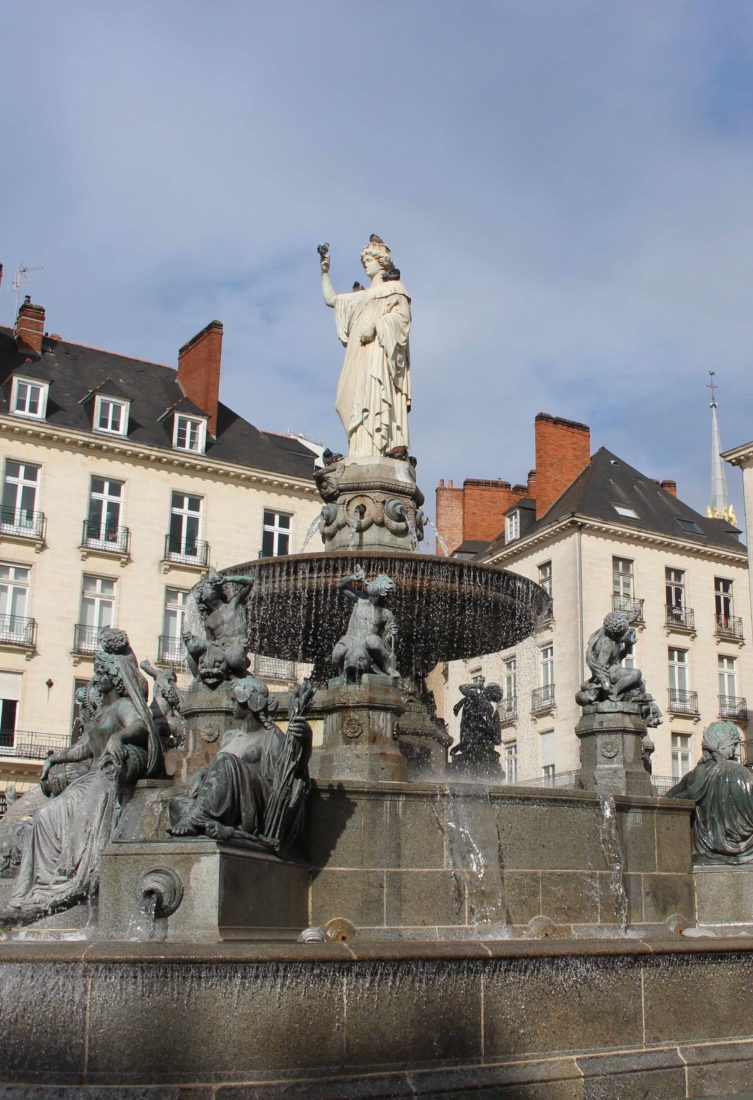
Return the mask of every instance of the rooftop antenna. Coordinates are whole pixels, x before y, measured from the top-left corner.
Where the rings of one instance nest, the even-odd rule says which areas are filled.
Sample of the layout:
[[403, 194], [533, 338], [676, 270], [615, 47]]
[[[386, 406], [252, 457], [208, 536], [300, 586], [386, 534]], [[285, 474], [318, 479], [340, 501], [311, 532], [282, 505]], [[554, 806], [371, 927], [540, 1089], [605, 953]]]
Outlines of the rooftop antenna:
[[716, 392], [718, 387], [715, 381], [715, 371], [709, 370], [710, 381], [707, 385], [711, 395], [710, 405], [712, 424], [711, 473], [711, 502], [707, 510], [707, 517], [724, 519], [734, 524], [736, 520], [734, 509], [729, 503], [726, 479], [726, 472], [725, 463], [721, 456], [721, 446], [717, 410]]
[[43, 270], [42, 265], [32, 266], [22, 264], [19, 268], [12, 282], [12, 286], [16, 293], [16, 307], [15, 312], [17, 317], [19, 308], [19, 302], [22, 290], [29, 281], [29, 277], [31, 272]]

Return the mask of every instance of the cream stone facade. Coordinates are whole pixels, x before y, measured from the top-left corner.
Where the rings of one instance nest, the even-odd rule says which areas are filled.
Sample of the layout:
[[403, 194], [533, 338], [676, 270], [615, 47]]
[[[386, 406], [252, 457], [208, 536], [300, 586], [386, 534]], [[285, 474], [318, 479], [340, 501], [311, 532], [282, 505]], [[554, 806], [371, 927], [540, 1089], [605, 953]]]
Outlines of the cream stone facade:
[[[175, 667], [185, 683], [186, 674], [180, 637], [186, 594], [208, 567], [225, 568], [261, 556], [267, 526], [265, 554], [301, 552], [307, 531], [322, 507], [313, 480], [303, 472], [314, 465], [315, 452], [289, 437], [264, 437], [265, 445], [278, 446], [283, 455], [294, 452], [296, 473], [286, 473], [171, 447], [149, 445], [92, 429], [78, 430], [12, 412], [12, 405], [0, 418], [0, 468], [5, 496], [0, 521], [0, 762], [0, 795], [10, 783], [20, 792], [33, 783], [47, 750], [70, 742], [76, 684], [89, 679], [98, 625], [113, 625], [126, 629], [137, 658]], [[117, 493], [117, 532], [91, 530], [92, 498], [104, 483], [107, 491]], [[267, 679], [283, 681], [294, 671], [260, 657], [256, 662]], [[190, 535], [182, 534], [174, 514], [181, 507], [193, 514]], [[22, 501], [18, 480], [30, 482]]]

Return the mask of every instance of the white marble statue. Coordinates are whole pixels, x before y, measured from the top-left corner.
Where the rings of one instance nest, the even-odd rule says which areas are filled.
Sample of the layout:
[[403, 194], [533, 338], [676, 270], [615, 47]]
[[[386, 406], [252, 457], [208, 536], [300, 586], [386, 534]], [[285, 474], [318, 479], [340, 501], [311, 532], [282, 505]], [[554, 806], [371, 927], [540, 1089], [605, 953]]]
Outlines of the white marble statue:
[[329, 276], [330, 260], [328, 245], [319, 246], [324, 301], [334, 310], [338, 337], [346, 347], [345, 357], [337, 389], [336, 408], [348, 436], [350, 458], [388, 455], [398, 458], [408, 458], [408, 414], [411, 404], [411, 389], [408, 338], [411, 320], [409, 295], [392, 260], [389, 248], [379, 237], [373, 235], [361, 254], [361, 262], [372, 285], [341, 294], [335, 292]]

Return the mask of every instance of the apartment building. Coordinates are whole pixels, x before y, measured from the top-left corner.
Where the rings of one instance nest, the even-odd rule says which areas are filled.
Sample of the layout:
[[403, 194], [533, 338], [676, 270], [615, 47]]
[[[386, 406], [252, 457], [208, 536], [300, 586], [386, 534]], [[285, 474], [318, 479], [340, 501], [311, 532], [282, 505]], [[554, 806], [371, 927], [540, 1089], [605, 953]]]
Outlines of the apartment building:
[[[640, 667], [665, 720], [652, 734], [656, 747], [652, 769], [663, 787], [686, 772], [699, 758], [703, 727], [721, 716], [739, 724], [743, 740], [749, 736], [747, 699], [753, 687], [753, 658], [747, 550], [729, 521], [702, 516], [678, 499], [674, 481], [655, 482], [603, 447], [591, 457], [588, 427], [541, 413], [536, 420], [536, 466], [525, 487], [499, 483], [496, 505], [497, 537], [490, 542], [479, 539], [472, 512], [458, 527], [457, 514], [466, 511], [465, 490], [440, 485], [437, 496], [438, 528], [444, 530], [442, 508], [455, 514], [455, 552], [512, 570], [540, 583], [551, 595], [553, 612], [532, 637], [511, 650], [445, 666], [432, 680], [440, 710], [455, 737], [460, 731], [451, 707], [459, 697], [458, 685], [481, 675], [502, 685], [502, 753], [508, 780], [567, 783], [579, 765], [579, 746], [574, 731], [580, 712], [573, 696], [588, 674], [583, 657], [588, 638], [610, 610], [626, 612], [638, 637], [631, 663]], [[494, 507], [493, 483], [485, 483], [488, 507]], [[478, 496], [479, 482], [470, 482], [470, 497]]]
[[[208, 566], [223, 568], [252, 558], [298, 552], [321, 505], [312, 478], [317, 448], [298, 439], [259, 430], [219, 401], [222, 325], [214, 320], [180, 349], [177, 369], [78, 345], [45, 332], [45, 309], [25, 300], [14, 330], [0, 328], [0, 455], [2, 482], [0, 521], [0, 792], [12, 782], [20, 792], [34, 781], [43, 757], [70, 738], [76, 686], [89, 679], [99, 629], [112, 624], [127, 630], [137, 656], [185, 671], [181, 633], [187, 624], [188, 592]], [[258, 658], [262, 675], [283, 680], [294, 672]]]

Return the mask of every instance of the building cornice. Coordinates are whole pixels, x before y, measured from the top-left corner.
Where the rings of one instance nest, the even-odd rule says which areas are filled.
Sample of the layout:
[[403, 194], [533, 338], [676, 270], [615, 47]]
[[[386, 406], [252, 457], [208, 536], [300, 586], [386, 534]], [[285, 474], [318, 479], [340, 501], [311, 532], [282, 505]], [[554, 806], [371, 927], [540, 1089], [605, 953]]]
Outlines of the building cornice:
[[157, 447], [133, 443], [122, 437], [97, 435], [26, 419], [22, 422], [12, 416], [0, 415], [0, 432], [8, 438], [15, 437], [41, 441], [72, 449], [96, 451], [105, 455], [176, 468], [220, 478], [224, 481], [234, 481], [271, 486], [278, 489], [294, 490], [313, 497], [318, 495], [314, 481], [301, 478], [212, 459], [208, 457], [184, 452], [167, 451]]
[[580, 529], [615, 540], [665, 548], [689, 555], [733, 562], [742, 565], [747, 565], [747, 551], [741, 546], [739, 552], [714, 545], [703, 545], [683, 539], [608, 523], [574, 513], [541, 530], [517, 540], [509, 547], [504, 548], [492, 558], [488, 559], [487, 564], [498, 564], [511, 561], [539, 545], [550, 543], [569, 529]]
[[735, 466], [743, 466], [749, 461], [753, 461], [753, 442], [749, 442], [721, 453], [721, 457]]

